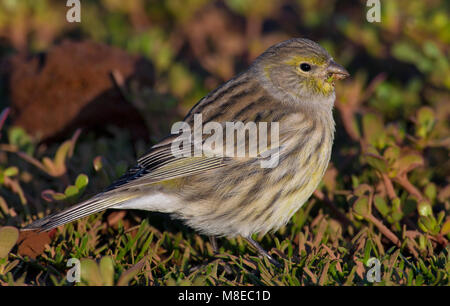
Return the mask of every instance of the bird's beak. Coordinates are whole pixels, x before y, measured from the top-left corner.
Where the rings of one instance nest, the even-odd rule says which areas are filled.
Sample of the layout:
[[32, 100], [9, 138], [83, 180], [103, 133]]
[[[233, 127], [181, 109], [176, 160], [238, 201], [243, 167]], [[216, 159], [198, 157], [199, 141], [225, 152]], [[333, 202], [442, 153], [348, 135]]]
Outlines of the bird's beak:
[[333, 77], [333, 79], [337, 79], [338, 80], [347, 78], [350, 75], [346, 69], [332, 60], [329, 64], [327, 68], [327, 71], [329, 75]]

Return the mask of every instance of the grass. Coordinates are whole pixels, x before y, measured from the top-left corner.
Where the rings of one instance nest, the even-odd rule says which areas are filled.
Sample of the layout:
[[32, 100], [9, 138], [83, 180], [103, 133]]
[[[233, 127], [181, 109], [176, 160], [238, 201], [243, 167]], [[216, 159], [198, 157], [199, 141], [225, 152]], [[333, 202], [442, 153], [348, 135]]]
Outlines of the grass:
[[[34, 252], [27, 252], [26, 245], [38, 239], [31, 236], [14, 246], [8, 256], [0, 261], [0, 283], [14, 285], [71, 285], [67, 280], [67, 261], [71, 258], [81, 259], [82, 282], [76, 284], [101, 285], [112, 284], [153, 285], [327, 285], [447, 285], [449, 281], [449, 247], [439, 247], [428, 236], [420, 233], [418, 239], [406, 236], [405, 226], [400, 232], [401, 245], [397, 246], [378, 231], [376, 226], [353, 218], [350, 224], [340, 221], [327, 204], [315, 197], [296, 213], [289, 224], [277, 232], [255, 238], [281, 263], [281, 267], [276, 267], [263, 258], [259, 258], [253, 249], [241, 238], [219, 239], [220, 254], [214, 254], [211, 245], [206, 237], [197, 234], [179, 222], [171, 220], [167, 215], [134, 211], [109, 211], [91, 216], [47, 233], [43, 233], [35, 236], [48, 236], [42, 242], [41, 250], [32, 245]], [[106, 173], [115, 170], [102, 168], [95, 171], [92, 166], [88, 188], [110, 181]], [[372, 283], [367, 280], [367, 274], [370, 269], [367, 264], [371, 257], [379, 259], [381, 276], [380, 282]], [[417, 242], [417, 254], [412, 254], [408, 247], [408, 241]], [[103, 139], [107, 147], [114, 147], [119, 139]], [[73, 163], [69, 163], [68, 171], [75, 165], [80, 150], [75, 150]], [[18, 215], [28, 220], [31, 216], [19, 210]], [[79, 143], [81, 152], [91, 142]], [[340, 195], [341, 201], [347, 203], [344, 195]], [[352, 219], [352, 214], [341, 212]], [[28, 209], [23, 211], [33, 211], [27, 202]], [[3, 221], [11, 216], [2, 215]], [[67, 205], [66, 199], [59, 205]]]
[[[8, 107], [13, 98], [7, 95], [9, 83], [1, 82], [0, 95], [0, 285], [73, 285], [67, 278], [69, 258], [77, 258], [81, 264], [81, 282], [74, 285], [337, 285], [449, 285], [450, 275], [450, 194], [449, 175], [450, 129], [448, 45], [450, 41], [449, 18], [444, 13], [448, 5], [443, 1], [405, 0], [382, 2], [381, 23], [369, 23], [365, 20], [366, 6], [334, 1], [267, 1], [255, 8], [252, 1], [187, 1], [182, 8], [177, 0], [151, 2], [139, 1], [130, 6], [107, 0], [83, 4], [82, 23], [75, 25], [64, 22], [65, 7], [54, 1], [44, 0], [17, 5], [0, 4], [3, 21], [0, 32], [12, 45], [0, 47], [1, 57], [20, 51], [25, 53], [44, 52], [63, 38], [87, 39], [116, 46], [132, 54], [138, 54], [153, 64], [155, 84], [152, 88], [119, 82], [120, 78], [115, 78], [122, 95], [143, 116], [153, 143], [170, 130], [170, 124], [186, 114], [187, 110], [205, 94], [243, 69], [269, 45], [287, 38], [303, 36], [319, 41], [351, 74], [351, 78], [337, 84], [337, 97], [334, 115], [337, 128], [331, 163], [320, 186], [312, 198], [296, 213], [288, 224], [275, 233], [253, 237], [282, 264], [277, 268], [261, 257], [241, 238], [219, 239], [220, 253], [215, 255], [207, 238], [163, 214], [134, 211], [106, 211], [42, 234], [19, 233], [17, 229], [36, 219], [98, 193], [127, 170], [151, 145], [150, 141], [133, 139], [127, 130], [109, 126], [104, 134], [97, 131], [77, 132], [66, 140], [43, 145], [38, 136], [12, 123]], [[375, 269], [380, 266], [379, 282], [371, 282]]]

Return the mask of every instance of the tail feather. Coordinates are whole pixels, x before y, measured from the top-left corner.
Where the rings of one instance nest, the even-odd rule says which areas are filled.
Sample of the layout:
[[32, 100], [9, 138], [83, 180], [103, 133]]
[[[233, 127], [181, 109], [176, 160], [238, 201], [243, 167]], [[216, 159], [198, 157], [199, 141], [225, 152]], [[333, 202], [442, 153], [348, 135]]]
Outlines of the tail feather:
[[136, 195], [122, 192], [106, 192], [97, 195], [90, 199], [68, 208], [60, 212], [55, 213], [41, 219], [37, 220], [21, 229], [22, 231], [37, 230], [40, 232], [50, 230], [61, 225], [63, 225], [90, 215], [107, 209], [127, 201], [136, 197]]

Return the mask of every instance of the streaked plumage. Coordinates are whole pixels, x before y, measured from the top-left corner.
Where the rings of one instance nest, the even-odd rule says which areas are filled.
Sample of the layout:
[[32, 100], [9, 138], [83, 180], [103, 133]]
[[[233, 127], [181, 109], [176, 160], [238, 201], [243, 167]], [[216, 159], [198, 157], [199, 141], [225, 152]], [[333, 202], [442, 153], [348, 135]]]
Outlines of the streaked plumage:
[[[261, 168], [258, 157], [174, 157], [171, 151], [171, 143], [178, 135], [171, 135], [156, 145], [144, 156], [139, 159], [137, 165], [103, 192], [84, 202], [30, 224], [26, 229], [47, 230], [108, 208], [127, 209], [139, 209], [169, 213], [176, 218], [184, 220], [189, 226], [206, 235], [231, 237], [238, 235], [248, 238], [254, 233], [265, 233], [283, 226], [311, 195], [319, 183], [327, 167], [330, 158], [334, 132], [332, 109], [335, 98], [334, 87], [330, 80], [330, 75], [338, 79], [348, 75], [345, 69], [334, 63], [326, 51], [314, 42], [304, 39], [292, 39], [269, 48], [245, 71], [213, 91], [194, 106], [183, 121], [193, 126], [194, 114], [202, 113], [203, 124], [213, 121], [221, 123], [239, 121], [246, 122], [279, 122], [279, 164], [274, 168]], [[307, 62], [312, 71], [300, 71], [299, 64]]]

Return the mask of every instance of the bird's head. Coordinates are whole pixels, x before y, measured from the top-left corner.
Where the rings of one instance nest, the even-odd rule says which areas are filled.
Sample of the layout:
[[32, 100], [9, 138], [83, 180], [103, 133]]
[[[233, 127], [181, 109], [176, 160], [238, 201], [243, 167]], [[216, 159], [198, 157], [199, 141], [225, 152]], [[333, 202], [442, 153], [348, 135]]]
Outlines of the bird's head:
[[340, 65], [336, 63], [326, 50], [316, 43], [307, 39], [296, 38], [278, 44], [271, 47], [256, 60], [254, 66], [264, 78], [265, 83], [291, 95], [302, 99], [320, 96], [328, 97], [334, 93], [334, 81], [345, 78], [349, 76], [347, 70]]

